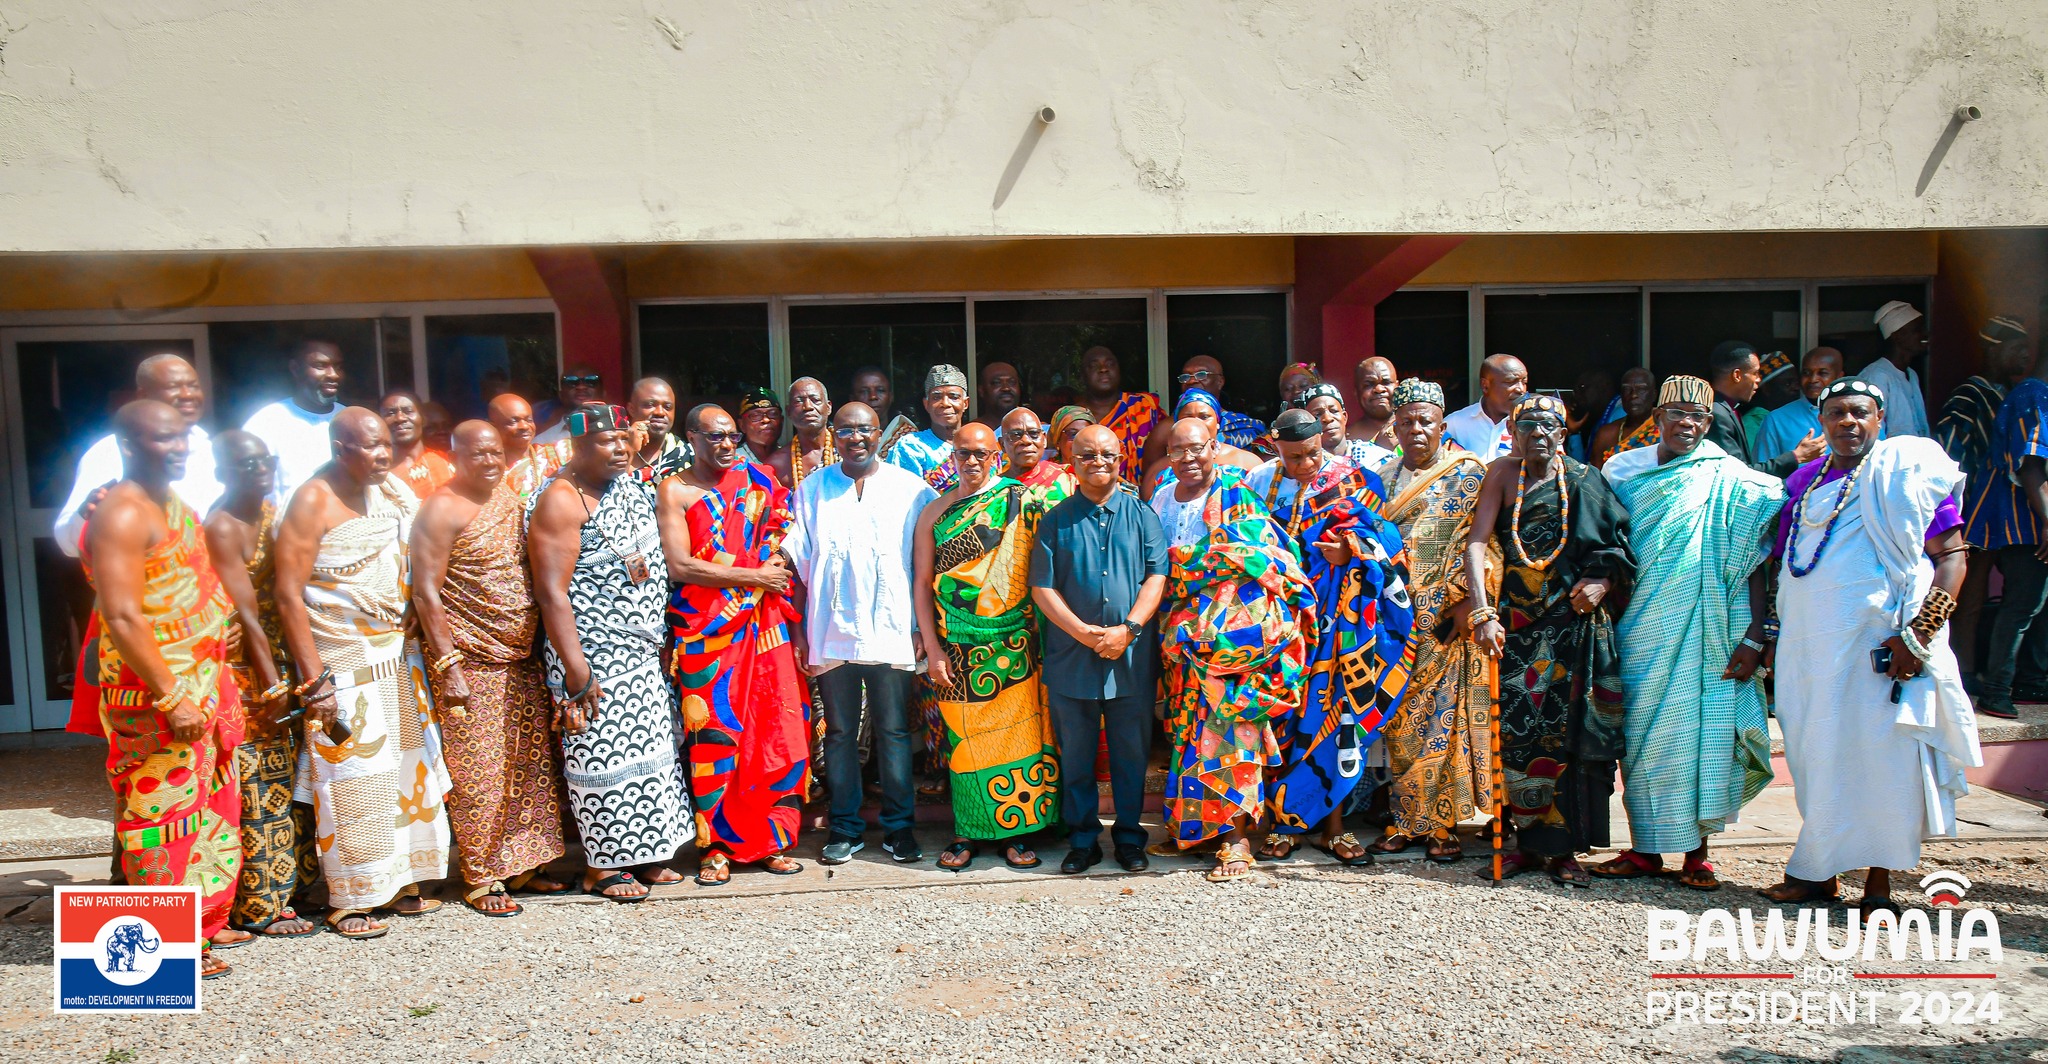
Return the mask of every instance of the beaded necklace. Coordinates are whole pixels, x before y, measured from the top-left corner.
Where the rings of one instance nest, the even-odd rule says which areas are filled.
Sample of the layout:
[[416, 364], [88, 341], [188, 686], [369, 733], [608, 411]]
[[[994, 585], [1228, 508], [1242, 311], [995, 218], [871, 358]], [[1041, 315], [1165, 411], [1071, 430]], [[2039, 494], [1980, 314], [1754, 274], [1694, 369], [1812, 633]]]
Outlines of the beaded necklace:
[[1517, 556], [1525, 567], [1541, 572], [1545, 570], [1560, 557], [1569, 538], [1570, 520], [1570, 501], [1561, 461], [1553, 459], [1551, 468], [1555, 471], [1561, 507], [1561, 526], [1557, 544], [1553, 550], [1541, 560], [1531, 559], [1520, 538], [1520, 518], [1524, 497], [1528, 488], [1527, 478], [1518, 471], [1518, 480], [1511, 520], [1511, 541]]
[[[1285, 526], [1290, 540], [1298, 539], [1305, 516], [1305, 505], [1309, 492], [1309, 482], [1303, 481], [1299, 485], [1294, 499], [1290, 517]], [[1267, 491], [1266, 506], [1269, 513], [1277, 508], [1280, 487], [1287, 478], [1283, 469], [1276, 468], [1274, 477]], [[1324, 462], [1313, 475], [1318, 477], [1327, 465], [1327, 456]]]
[[[1846, 509], [1864, 464], [1860, 462], [1850, 471], [1834, 508], [1824, 524], [1807, 516], [1807, 503], [1832, 466], [1834, 456], [1830, 455], [1819, 474], [1807, 486], [1793, 505], [1795, 520], [1789, 534], [1786, 550], [1785, 562], [1793, 577], [1805, 577], [1817, 567], [1834, 532], [1839, 518]], [[1809, 560], [1803, 567], [1797, 562], [1796, 553], [1801, 525], [1809, 527], [1823, 527], [1822, 537]]]
[[[828, 426], [819, 450], [819, 469], [838, 461], [833, 435]], [[792, 491], [801, 484], [806, 475], [801, 450], [795, 446], [793, 439], [792, 454]]]

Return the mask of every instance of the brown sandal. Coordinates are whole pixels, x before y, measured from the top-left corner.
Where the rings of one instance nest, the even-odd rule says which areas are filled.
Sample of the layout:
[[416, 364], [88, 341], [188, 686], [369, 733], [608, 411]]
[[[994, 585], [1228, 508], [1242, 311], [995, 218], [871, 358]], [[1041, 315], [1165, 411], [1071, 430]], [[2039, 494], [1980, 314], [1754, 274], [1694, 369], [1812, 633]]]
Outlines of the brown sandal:
[[[1256, 856], [1256, 860], [1278, 861], [1287, 859], [1299, 846], [1299, 840], [1294, 837], [1274, 832], [1268, 834], [1259, 847]], [[1278, 847], [1279, 852], [1273, 852]]]
[[1595, 876], [1610, 879], [1632, 879], [1663, 874], [1662, 856], [1653, 857], [1630, 850], [1622, 850], [1612, 859], [1593, 866], [1588, 870]]
[[[1206, 875], [1208, 882], [1223, 883], [1243, 878], [1251, 874], [1254, 861], [1249, 841], [1241, 841], [1224, 845], [1218, 850], [1216, 864]], [[1242, 865], [1242, 870], [1235, 872], [1227, 871], [1233, 865]]]
[[1800, 905], [1819, 903], [1832, 903], [1840, 901], [1838, 881], [1832, 879], [1818, 882], [1801, 880], [1787, 875], [1781, 883], [1768, 888], [1760, 888], [1758, 893], [1774, 903]]
[[1721, 888], [1722, 883], [1715, 874], [1715, 870], [1711, 862], [1704, 860], [1695, 861], [1688, 859], [1676, 877], [1676, 881], [1685, 887], [1704, 892], [1716, 891]]

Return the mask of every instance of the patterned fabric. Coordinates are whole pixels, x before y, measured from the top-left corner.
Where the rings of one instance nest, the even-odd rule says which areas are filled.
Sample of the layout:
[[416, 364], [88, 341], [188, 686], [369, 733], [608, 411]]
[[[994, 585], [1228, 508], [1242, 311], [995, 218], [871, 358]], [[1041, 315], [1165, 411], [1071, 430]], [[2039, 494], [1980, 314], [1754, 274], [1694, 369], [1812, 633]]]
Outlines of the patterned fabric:
[[[787, 596], [755, 588], [679, 584], [670, 601], [667, 618], [675, 640], [673, 667], [690, 744], [691, 785], [697, 808], [696, 829], [701, 848], [725, 850], [733, 861], [756, 862], [796, 845], [803, 803], [808, 791], [810, 706], [789, 633], [799, 614]], [[699, 491], [685, 513], [694, 558], [745, 569], [759, 569], [775, 554], [790, 523], [789, 494], [766, 465], [745, 462], [726, 472], [714, 491]]]
[[[244, 732], [240, 700], [226, 670], [227, 638], [232, 606], [205, 549], [197, 518], [174, 491], [165, 497], [164, 516], [170, 535], [144, 555], [141, 607], [162, 658], [184, 695], [206, 716], [207, 728], [194, 742], [173, 739], [166, 714], [155, 709], [155, 694], [122, 656], [94, 609], [91, 628], [101, 634], [83, 647], [75, 695], [97, 711], [109, 746], [107, 769], [117, 805], [115, 832], [122, 871], [129, 885], [198, 887], [202, 934], [210, 938], [226, 927], [239, 878], [241, 852], [239, 843], [240, 795], [233, 754]], [[94, 576], [88, 533], [83, 561], [88, 581]]]
[[1234, 411], [1218, 409], [1219, 430], [1218, 438], [1229, 445], [1248, 450], [1254, 449], [1266, 434], [1266, 425], [1254, 417]]
[[1602, 465], [1618, 454], [1645, 447], [1653, 447], [1661, 441], [1661, 433], [1655, 416], [1649, 416], [1635, 428], [1627, 433], [1599, 457]]
[[957, 479], [957, 469], [953, 456], [953, 443], [948, 440], [942, 440], [930, 430], [923, 430], [897, 440], [885, 456], [886, 460], [921, 477], [937, 491], [947, 491]]
[[[1413, 620], [1409, 650], [1411, 665], [1408, 689], [1383, 731], [1391, 781], [1390, 807], [1395, 831], [1414, 838], [1447, 838], [1480, 808], [1491, 808], [1491, 714], [1487, 659], [1469, 637], [1456, 638], [1448, 610], [1466, 596], [1465, 546], [1486, 467], [1472, 453], [1445, 445], [1430, 466], [1410, 472], [1395, 458], [1383, 466], [1380, 474], [1392, 494], [1381, 512], [1397, 526], [1407, 553]], [[1488, 601], [1498, 599], [1499, 550], [1489, 537]]]
[[[446, 803], [464, 882], [478, 887], [532, 870], [564, 854], [560, 796], [552, 728], [552, 710], [534, 643], [539, 621], [528, 569], [523, 511], [515, 494], [501, 484], [450, 545], [441, 595], [451, 642], [464, 656], [459, 669], [470, 695], [464, 716], [443, 715], [441, 722], [446, 763], [452, 786]], [[436, 693], [445, 676], [435, 676]]]
[[419, 500], [424, 500], [444, 485], [454, 476], [454, 467], [447, 457], [431, 449], [423, 449], [419, 457], [408, 464], [404, 474], [405, 482]]
[[[678, 772], [675, 697], [660, 661], [668, 587], [651, 489], [628, 475], [612, 481], [580, 530], [579, 553], [568, 591], [581, 649], [602, 694], [597, 716], [583, 731], [563, 735], [564, 771], [573, 815], [591, 868], [625, 868], [669, 859], [696, 834]], [[563, 662], [551, 639], [546, 652], [547, 686], [556, 698], [565, 698]], [[651, 577], [636, 585], [631, 579], [627, 560], [638, 554]]]
[[1028, 489], [1015, 480], [997, 479], [977, 495], [950, 505], [935, 522], [935, 609], [955, 683], [935, 690], [935, 701], [943, 721], [956, 833], [969, 839], [996, 840], [1043, 830], [1057, 824], [1059, 768], [1042, 681], [1038, 615], [1030, 597], [1028, 574], [1038, 523], [1053, 503], [1044, 490]]
[[2006, 394], [2006, 388], [1980, 375], [1970, 377], [1951, 394], [1940, 409], [1933, 431], [1934, 438], [1971, 480], [1982, 476], [1990, 466], [1996, 441], [1996, 419]]
[[571, 457], [573, 444], [567, 437], [547, 444], [533, 443], [526, 457], [508, 466], [503, 482], [511, 487], [522, 500], [530, 500], [539, 490]]
[[[1401, 700], [1409, 682], [1410, 664], [1406, 651], [1412, 620], [1405, 556], [1398, 530], [1377, 513], [1385, 491], [1377, 475], [1333, 457], [1284, 504], [1269, 493], [1266, 502], [1275, 522], [1286, 532], [1314, 590], [1317, 624], [1299, 711], [1280, 730], [1283, 765], [1272, 780], [1270, 802], [1276, 829], [1292, 834], [1320, 829], [1333, 811], [1342, 807], [1363, 777], [1366, 753]], [[1353, 557], [1342, 566], [1332, 565], [1316, 544], [1333, 539], [1348, 545]], [[1296, 483], [1276, 474], [1273, 488]]]
[[1659, 387], [1656, 405], [1660, 407], [1676, 403], [1687, 403], [1711, 408], [1715, 400], [1712, 385], [1704, 379], [1687, 375], [1675, 374], [1666, 378]]
[[1133, 484], [1139, 483], [1143, 472], [1145, 445], [1151, 433], [1167, 419], [1157, 398], [1148, 392], [1123, 392], [1110, 413], [1099, 422], [1117, 434], [1121, 448], [1119, 471], [1122, 479]]
[[1997, 412], [1984, 474], [1968, 478], [1965, 483], [1966, 540], [1974, 547], [1996, 550], [2009, 546], [2040, 544], [2046, 531], [2026, 498], [2019, 477], [2028, 458], [2048, 458], [2048, 381], [2030, 376], [2015, 385]]
[[631, 458], [632, 474], [643, 483], [656, 484], [681, 474], [692, 462], [693, 450], [688, 443], [671, 432], [664, 436], [661, 448], [652, 461], [643, 460], [637, 451]]
[[[1513, 508], [1503, 504], [1495, 531], [1505, 563], [1498, 609], [1507, 634], [1500, 666], [1500, 727], [1509, 812], [1524, 850], [1554, 856], [1606, 845], [1615, 763], [1624, 750], [1619, 654], [1606, 606], [1582, 616], [1574, 612], [1568, 593], [1581, 577], [1616, 576], [1626, 568], [1626, 515], [1601, 476], [1578, 462], [1564, 458], [1566, 472], [1526, 491], [1521, 509], [1520, 539], [1533, 557], [1545, 557], [1565, 539], [1565, 551], [1544, 571], [1527, 566], [1509, 541]], [[1563, 480], [1571, 493], [1570, 528], [1561, 513], [1559, 485]]]
[[304, 593], [311, 637], [323, 663], [333, 671], [337, 713], [353, 733], [337, 745], [318, 729], [307, 728], [296, 797], [314, 806], [316, 843], [332, 907], [368, 910], [388, 903], [406, 887], [446, 876], [450, 832], [442, 804], [449, 785], [417, 643], [407, 639], [403, 626], [410, 599], [409, 538], [418, 502], [398, 477], [388, 476], [368, 489], [365, 513], [335, 526], [322, 538]]
[[1182, 849], [1227, 831], [1240, 814], [1258, 818], [1266, 806], [1264, 772], [1281, 764], [1281, 751], [1275, 729], [1300, 706], [1310, 639], [1315, 629], [1315, 593], [1282, 532], [1236, 470], [1218, 467], [1214, 484], [1202, 504], [1207, 536], [1169, 552], [1172, 565], [1162, 632], [1168, 723], [1175, 747], [1165, 797], [1165, 819]]
[[1007, 461], [1003, 461], [992, 476], [1010, 476], [1029, 488], [1043, 488], [1052, 490], [1046, 504], [1047, 508], [1073, 494], [1078, 489], [1078, 481], [1068, 468], [1048, 457], [1040, 461], [1026, 477], [1012, 477]]
[[1785, 499], [1783, 483], [1742, 463], [1706, 440], [1691, 452], [1658, 465], [1653, 450], [1619, 458], [1604, 470], [1630, 514], [1631, 542], [1641, 560], [1630, 607], [1617, 626], [1625, 701], [1624, 797], [1633, 849], [1645, 853], [1687, 853], [1724, 828], [1773, 778], [1762, 682], [1721, 679], [1722, 670], [1750, 623], [1749, 574], [1768, 556], [1763, 538]]

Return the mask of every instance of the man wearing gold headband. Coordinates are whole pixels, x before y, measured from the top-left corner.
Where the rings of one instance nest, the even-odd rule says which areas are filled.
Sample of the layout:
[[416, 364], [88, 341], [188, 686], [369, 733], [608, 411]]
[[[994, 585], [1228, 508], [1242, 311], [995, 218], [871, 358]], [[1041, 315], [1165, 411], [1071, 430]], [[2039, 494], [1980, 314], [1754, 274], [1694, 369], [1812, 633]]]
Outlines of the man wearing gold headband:
[[1659, 873], [1664, 853], [1685, 853], [1680, 884], [1707, 891], [1720, 885], [1707, 858], [1707, 837], [1723, 829], [1772, 778], [1764, 696], [1758, 676], [1768, 643], [1767, 532], [1784, 499], [1782, 481], [1750, 467], [1704, 438], [1713, 419], [1713, 388], [1697, 376], [1672, 376], [1662, 384], [1657, 411], [1661, 441], [1654, 447], [1624, 452], [1608, 462], [1602, 471], [1629, 512], [1631, 543], [1639, 560], [1632, 604], [1616, 627], [1622, 653], [1626, 751], [1621, 761], [1632, 847], [1592, 870], [1605, 878], [1632, 878]]

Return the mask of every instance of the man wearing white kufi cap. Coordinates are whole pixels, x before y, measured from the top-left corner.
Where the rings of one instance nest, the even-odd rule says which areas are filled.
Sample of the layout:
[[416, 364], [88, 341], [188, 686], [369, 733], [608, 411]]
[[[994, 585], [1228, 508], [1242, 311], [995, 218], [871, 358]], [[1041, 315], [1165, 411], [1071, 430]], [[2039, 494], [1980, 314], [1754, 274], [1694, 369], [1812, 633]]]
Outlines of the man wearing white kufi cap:
[[1909, 363], [1927, 349], [1925, 320], [1920, 311], [1905, 302], [1896, 300], [1884, 304], [1875, 314], [1873, 320], [1881, 336], [1888, 344], [1881, 356], [1858, 374], [1858, 378], [1877, 387], [1886, 395], [1884, 430], [1886, 437], [1905, 435], [1930, 436], [1931, 432], [1919, 378]]

